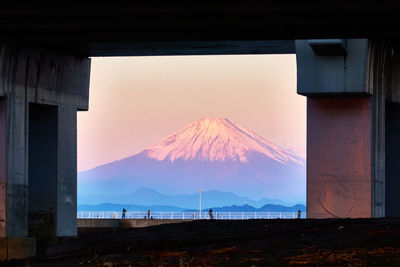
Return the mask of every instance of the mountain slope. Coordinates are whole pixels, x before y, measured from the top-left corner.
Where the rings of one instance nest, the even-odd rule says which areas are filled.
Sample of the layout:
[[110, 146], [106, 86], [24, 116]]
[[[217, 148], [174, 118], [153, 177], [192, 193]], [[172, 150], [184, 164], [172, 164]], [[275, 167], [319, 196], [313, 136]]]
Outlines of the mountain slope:
[[270, 198], [284, 199], [293, 202], [305, 202], [305, 168], [303, 160], [290, 152], [260, 137], [241, 126], [226, 119], [206, 118], [197, 121], [148, 148], [133, 156], [101, 166], [85, 172], [79, 173], [78, 195], [99, 194], [127, 194], [142, 187], [148, 187], [165, 194], [192, 194], [201, 188], [206, 191], [217, 190], [236, 193], [253, 199]]
[[274, 144], [261, 138], [243, 127], [227, 119], [211, 118], [203, 118], [178, 131], [165, 139], [142, 152], [149, 157], [160, 161], [165, 160], [172, 162], [179, 159], [186, 160], [206, 160], [211, 162], [216, 161], [225, 161], [230, 160], [244, 162], [248, 161], [251, 153], [258, 152], [282, 164], [293, 163], [304, 164], [301, 160]]

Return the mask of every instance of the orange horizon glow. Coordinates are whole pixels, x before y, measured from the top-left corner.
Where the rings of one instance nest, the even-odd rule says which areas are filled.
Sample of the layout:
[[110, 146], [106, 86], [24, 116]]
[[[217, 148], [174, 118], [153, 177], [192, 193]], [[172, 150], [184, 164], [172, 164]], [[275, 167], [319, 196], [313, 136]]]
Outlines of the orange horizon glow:
[[78, 112], [78, 171], [88, 170], [99, 165], [121, 159], [135, 154], [159, 141], [174, 132], [203, 117], [227, 118], [242, 125], [265, 139], [285, 148], [295, 151], [299, 155], [305, 158], [306, 98], [296, 94], [296, 68], [295, 55], [244, 55], [240, 56], [195, 56], [159, 57], [92, 58], [89, 112]]

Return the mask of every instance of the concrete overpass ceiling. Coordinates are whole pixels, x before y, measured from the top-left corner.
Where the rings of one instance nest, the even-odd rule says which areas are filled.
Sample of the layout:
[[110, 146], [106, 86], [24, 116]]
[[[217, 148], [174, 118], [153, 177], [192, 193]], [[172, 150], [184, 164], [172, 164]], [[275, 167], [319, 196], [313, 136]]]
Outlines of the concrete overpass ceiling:
[[[185, 3], [176, 0], [164, 1], [128, 1], [116, 0], [112, 1], [42, 0], [21, 1], [3, 0], [0, 4], [0, 43], [35, 45], [42, 48], [50, 48], [83, 56], [160, 55], [189, 54], [231, 54], [290, 53], [294, 52], [293, 39], [338, 38], [398, 38], [400, 26], [400, 2], [392, 1], [309, 1], [305, 2], [292, 0], [276, 1], [232, 1], [222, 0], [210, 3], [189, 1]], [[259, 48], [253, 48], [253, 41], [258, 41]], [[267, 42], [272, 40], [290, 40], [286, 42]]]

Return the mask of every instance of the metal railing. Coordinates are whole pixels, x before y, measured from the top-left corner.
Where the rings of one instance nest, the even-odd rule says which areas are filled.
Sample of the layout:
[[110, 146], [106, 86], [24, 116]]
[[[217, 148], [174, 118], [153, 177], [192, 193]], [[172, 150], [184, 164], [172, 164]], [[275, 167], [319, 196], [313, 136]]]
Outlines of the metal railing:
[[[236, 220], [259, 219], [293, 219], [297, 218], [297, 212], [213, 212], [213, 219]], [[150, 218], [155, 219], [172, 219], [181, 220], [206, 219], [210, 219], [209, 212], [201, 212], [201, 214], [198, 212], [150, 212]], [[77, 219], [122, 219], [122, 212], [112, 211], [77, 211]], [[125, 218], [130, 219], [148, 219], [147, 211], [129, 211], [125, 213]], [[306, 218], [306, 212], [301, 212], [301, 218]]]

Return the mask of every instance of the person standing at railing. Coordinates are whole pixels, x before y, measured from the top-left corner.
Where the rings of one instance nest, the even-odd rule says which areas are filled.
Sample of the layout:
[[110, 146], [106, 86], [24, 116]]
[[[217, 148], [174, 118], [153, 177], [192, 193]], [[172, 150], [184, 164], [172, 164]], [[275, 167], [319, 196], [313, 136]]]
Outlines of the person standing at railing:
[[151, 213], [149, 209], [147, 212], [147, 218], [150, 219], [150, 215]]
[[213, 219], [213, 212], [211, 208], [210, 207], [209, 214], [209, 218], [212, 219]]
[[128, 211], [124, 208], [123, 207], [122, 214], [122, 219], [125, 219], [126, 211]]
[[297, 214], [297, 218], [300, 219], [301, 217], [301, 210], [298, 210]]

